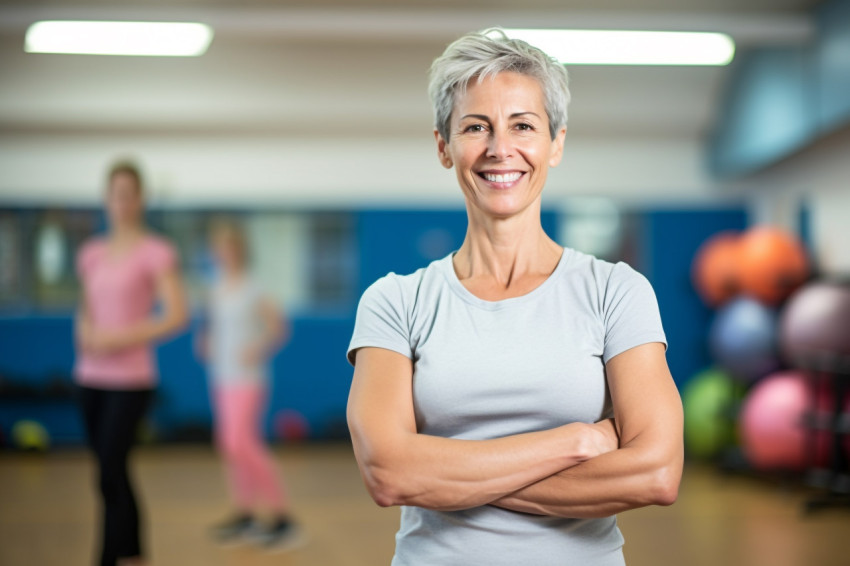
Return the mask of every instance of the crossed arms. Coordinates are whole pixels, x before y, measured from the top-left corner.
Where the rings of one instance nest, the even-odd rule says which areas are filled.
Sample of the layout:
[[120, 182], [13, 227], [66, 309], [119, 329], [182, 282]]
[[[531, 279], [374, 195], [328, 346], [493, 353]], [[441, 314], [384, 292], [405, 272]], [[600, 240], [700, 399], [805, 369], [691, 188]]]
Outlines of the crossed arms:
[[572, 423], [549, 430], [480, 441], [451, 439], [420, 434], [416, 431], [412, 394], [413, 362], [400, 354], [380, 348], [358, 349], [348, 408], [348, 420], [358, 464], [369, 493], [380, 506], [411, 505], [437, 510], [459, 510], [488, 504], [525, 513], [576, 518], [606, 517], [636, 507], [673, 504], [677, 496], [683, 462], [681, 401], [665, 360], [663, 344], [649, 343], [628, 350], [612, 358], [605, 369], [616, 418], [594, 424]]

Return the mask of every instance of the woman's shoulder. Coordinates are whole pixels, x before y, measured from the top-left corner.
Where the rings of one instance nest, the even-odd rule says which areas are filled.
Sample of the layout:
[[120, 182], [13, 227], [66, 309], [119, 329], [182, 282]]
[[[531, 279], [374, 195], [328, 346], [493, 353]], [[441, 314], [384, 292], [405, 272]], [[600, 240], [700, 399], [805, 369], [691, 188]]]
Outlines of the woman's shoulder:
[[445, 279], [441, 272], [446, 268], [446, 262], [451, 262], [451, 255], [441, 259], [433, 261], [428, 265], [408, 274], [399, 274], [391, 272], [372, 283], [363, 294], [363, 300], [376, 300], [396, 302], [403, 304], [412, 304], [425, 292], [443, 283]]
[[585, 253], [567, 248], [567, 252], [571, 253], [566, 276], [564, 280], [570, 289], [583, 295], [595, 297], [595, 302], [602, 311], [623, 296], [635, 293], [652, 292], [652, 288], [647, 278], [639, 271], [624, 261], [611, 262]]
[[617, 283], [644, 278], [642, 274], [628, 263], [624, 261], [613, 262], [570, 248], [565, 248], [565, 253], [571, 254], [569, 265], [571, 271], [592, 280], [596, 283], [605, 286], [612, 283]]
[[174, 244], [165, 236], [156, 232], [150, 231], [146, 231], [142, 241], [143, 248], [147, 251], [151, 251], [151, 250], [159, 252], [166, 251], [174, 252], [175, 248]]
[[97, 261], [98, 258], [103, 256], [107, 249], [106, 241], [103, 235], [96, 235], [90, 237], [81, 243], [77, 251], [76, 261], [79, 268], [85, 268], [93, 261]]
[[105, 249], [107, 244], [105, 236], [101, 234], [96, 234], [85, 239], [80, 245], [78, 249], [78, 255], [86, 255], [100, 252]]
[[158, 270], [172, 267], [176, 264], [177, 258], [177, 252], [175, 246], [170, 240], [163, 236], [154, 232], [145, 232], [144, 238], [139, 248], [141, 254], [154, 270]]

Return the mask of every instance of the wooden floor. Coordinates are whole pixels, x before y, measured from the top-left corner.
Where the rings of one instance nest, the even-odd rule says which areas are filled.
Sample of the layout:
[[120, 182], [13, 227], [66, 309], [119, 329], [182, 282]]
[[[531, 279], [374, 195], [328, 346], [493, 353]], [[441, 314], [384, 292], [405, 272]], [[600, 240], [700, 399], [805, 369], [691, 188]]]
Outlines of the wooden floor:
[[[147, 541], [154, 566], [264, 566], [372, 566], [390, 564], [399, 510], [377, 508], [365, 494], [348, 445], [322, 445], [281, 449], [276, 454], [290, 486], [295, 512], [309, 533], [310, 544], [292, 553], [269, 555], [249, 547], [223, 549], [212, 543], [205, 533], [208, 525], [227, 514], [227, 506], [219, 463], [210, 448], [178, 446], [142, 448], [137, 452], [134, 467], [148, 517]], [[803, 493], [769, 483], [720, 475], [707, 468], [691, 467], [686, 472], [678, 502], [671, 508], [649, 508], [622, 514], [619, 519], [626, 541], [625, 552], [629, 566], [850, 566], [850, 511], [832, 511], [805, 518], [799, 514]], [[84, 452], [66, 451], [42, 455], [0, 453], [0, 566], [92, 565], [95, 509], [91, 463]]]

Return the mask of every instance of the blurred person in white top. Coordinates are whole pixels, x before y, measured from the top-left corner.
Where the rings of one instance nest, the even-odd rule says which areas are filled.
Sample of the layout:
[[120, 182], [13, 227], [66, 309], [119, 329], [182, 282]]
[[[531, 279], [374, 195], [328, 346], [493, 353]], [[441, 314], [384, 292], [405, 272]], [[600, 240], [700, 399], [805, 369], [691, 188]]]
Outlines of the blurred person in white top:
[[[289, 326], [282, 312], [252, 279], [249, 272], [249, 250], [241, 227], [233, 221], [217, 220], [210, 229], [210, 242], [219, 275], [209, 292], [208, 325], [198, 336], [198, 353], [208, 364], [214, 411], [216, 444], [224, 459], [235, 513], [213, 528], [213, 536], [222, 543], [251, 541], [268, 548], [282, 549], [296, 545], [302, 536], [290, 516], [288, 496], [263, 439], [261, 420], [267, 405], [269, 382], [268, 366], [271, 359], [282, 347], [289, 334]], [[265, 525], [258, 519], [261, 513], [269, 515]]]

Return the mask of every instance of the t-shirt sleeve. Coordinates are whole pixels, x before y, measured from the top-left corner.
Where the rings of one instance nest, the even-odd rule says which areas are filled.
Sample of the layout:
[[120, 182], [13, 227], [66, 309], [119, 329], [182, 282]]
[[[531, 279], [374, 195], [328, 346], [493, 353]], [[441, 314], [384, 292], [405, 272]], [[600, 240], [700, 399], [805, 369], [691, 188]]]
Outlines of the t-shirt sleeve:
[[173, 245], [164, 239], [158, 238], [154, 238], [146, 250], [146, 263], [151, 272], [156, 275], [177, 267], [178, 259], [176, 251]]
[[645, 277], [623, 262], [619, 262], [613, 267], [606, 287], [603, 305], [604, 312], [605, 332], [603, 359], [605, 363], [615, 356], [629, 349], [646, 343], [659, 342], [667, 346], [667, 341], [663, 329], [656, 296], [649, 282]]
[[365, 347], [378, 347], [397, 352], [413, 360], [413, 350], [410, 343], [408, 319], [402, 289], [395, 275], [391, 274], [378, 280], [365, 291], [358, 306], [353, 334], [347, 353], [348, 360], [353, 366], [357, 349]]

